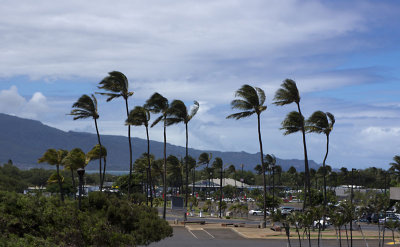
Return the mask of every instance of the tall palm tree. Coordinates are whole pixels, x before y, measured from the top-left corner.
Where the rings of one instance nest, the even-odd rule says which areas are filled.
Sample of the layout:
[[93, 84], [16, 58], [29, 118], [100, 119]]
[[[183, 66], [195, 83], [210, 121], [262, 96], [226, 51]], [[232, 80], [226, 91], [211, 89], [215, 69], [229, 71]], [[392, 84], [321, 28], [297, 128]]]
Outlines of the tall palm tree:
[[163, 211], [163, 219], [165, 219], [166, 215], [166, 206], [167, 202], [166, 193], [166, 185], [167, 187], [166, 180], [167, 169], [166, 160], [167, 160], [166, 153], [166, 127], [170, 125], [175, 123], [176, 122], [170, 120], [169, 115], [170, 117], [170, 106], [167, 98], [163, 97], [162, 95], [158, 93], [154, 93], [146, 102], [146, 103], [144, 107], [146, 108], [151, 112], [156, 114], [161, 113], [161, 117], [160, 115], [152, 124], [151, 127], [153, 127], [161, 121], [163, 122], [164, 134], [164, 162], [163, 185], [164, 204]]
[[207, 180], [206, 185], [206, 198], [207, 198], [209, 193], [209, 189], [208, 186], [210, 186], [210, 180], [209, 165], [210, 161], [211, 163], [212, 157], [212, 153], [208, 153], [204, 152], [202, 153], [201, 153], [198, 159], [198, 164], [201, 165], [206, 165], [206, 169], [205, 170], [207, 174], [206, 175]]
[[236, 169], [234, 165], [230, 165], [228, 168], [228, 173], [231, 174], [233, 173], [234, 174], [235, 190], [235, 198], [237, 198], [237, 191], [236, 176]]
[[48, 149], [43, 155], [42, 157], [38, 159], [38, 163], [43, 163], [43, 162], [47, 163], [51, 165], [55, 165], [57, 169], [57, 180], [59, 185], [60, 193], [60, 198], [63, 203], [64, 200], [64, 195], [62, 187], [62, 181], [59, 170], [59, 166], [63, 164], [62, 163], [63, 159], [67, 156], [68, 152], [67, 150], [61, 150], [63, 149], [58, 150], [54, 149]]
[[[307, 119], [306, 124], [306, 128], [308, 132], [322, 134], [320, 133], [324, 133], [326, 136], [326, 153], [323, 162], [323, 175], [324, 197], [324, 211], [325, 211], [326, 206], [327, 202], [326, 187], [326, 175], [327, 171], [326, 166], [326, 160], [328, 155], [329, 149], [329, 137], [335, 123], [335, 119], [334, 115], [328, 112], [316, 111]], [[325, 217], [325, 213], [324, 213], [324, 217]]]
[[[136, 106], [133, 110], [131, 110], [127, 119], [125, 123], [126, 125], [130, 125], [139, 126], [144, 125], [146, 130], [147, 142], [147, 151], [148, 171], [149, 175], [148, 176], [148, 180], [147, 182], [152, 189], [151, 183], [152, 179], [151, 174], [151, 167], [150, 150], [150, 146], [149, 133], [148, 129], [150, 118], [150, 114], [149, 110], [144, 107], [140, 106]], [[153, 205], [153, 198], [152, 193], [150, 188], [150, 204], [152, 208]], [[146, 199], [147, 197], [147, 190], [146, 192]]]
[[[264, 164], [263, 157], [263, 153], [261, 133], [260, 118], [260, 114], [268, 108], [264, 104], [266, 99], [264, 91], [262, 89], [245, 84], [241, 88], [236, 91], [235, 96], [239, 98], [232, 101], [231, 104], [232, 109], [237, 109], [243, 111], [227, 116], [227, 118], [232, 118], [237, 120], [243, 118], [248, 117], [254, 114], [258, 115], [257, 116], [258, 130], [259, 143], [260, 147], [260, 155], [261, 163]], [[264, 176], [263, 179], [263, 203], [264, 221], [264, 225], [266, 225], [266, 181]], [[262, 165], [263, 173], [265, 173], [265, 167]]]
[[220, 187], [219, 210], [219, 217], [222, 218], [222, 197], [223, 193], [222, 188], [223, 168], [223, 162], [221, 158], [217, 157], [214, 161], [212, 165], [215, 170], [220, 170]]
[[[74, 116], [73, 120], [89, 118], [93, 118], [95, 125], [97, 135], [98, 143], [101, 147], [102, 146], [100, 137], [97, 122], [98, 117], [99, 119], [98, 109], [97, 105], [98, 106], [96, 97], [92, 94], [90, 98], [88, 95], [84, 94], [72, 105], [72, 108], [74, 108], [70, 113], [70, 115]], [[100, 187], [100, 191], [102, 191], [106, 168], [106, 156], [102, 156], [100, 152], [99, 165]], [[102, 173], [102, 168], [101, 157], [103, 157], [104, 163], [103, 171]], [[102, 150], [100, 147], [100, 151]]]
[[185, 161], [186, 179], [185, 183], [186, 187], [185, 196], [185, 208], [187, 208], [189, 189], [188, 187], [189, 181], [188, 157], [188, 125], [189, 121], [195, 116], [199, 108], [199, 103], [196, 101], [194, 101], [194, 105], [191, 109], [190, 113], [189, 115], [188, 110], [185, 104], [180, 100], [174, 100], [171, 104], [170, 108], [171, 110], [170, 114], [171, 114], [170, 118], [175, 123], [182, 122], [185, 124], [186, 136], [186, 148]]
[[272, 172], [272, 192], [273, 210], [274, 212], [275, 202], [275, 181], [274, 176], [275, 174], [276, 158], [273, 154], [268, 154], [265, 156], [265, 160], [267, 165], [270, 169]]
[[[109, 76], [105, 77], [100, 83], [99, 89], [103, 89], [110, 92], [104, 93], [106, 92], [100, 92], [99, 94], [109, 97], [105, 100], [108, 102], [116, 98], [122, 97], [124, 99], [127, 117], [129, 116], [128, 98], [133, 95], [133, 92], [129, 92], [129, 83], [127, 77], [122, 73], [118, 71], [109, 72]], [[131, 136], [130, 125], [128, 125], [128, 132], [129, 154], [130, 159], [129, 163], [130, 173], [129, 171], [128, 190], [128, 194], [130, 197], [131, 189], [132, 171], [133, 167], [132, 154], [132, 149]]]
[[[294, 117], [296, 116], [292, 112], [288, 114], [291, 114], [292, 120], [295, 120], [298, 128], [299, 126], [302, 133], [303, 141], [304, 156], [305, 168], [305, 197], [308, 192], [309, 202], [311, 206], [311, 189], [309, 172], [309, 168], [307, 151], [305, 133], [305, 123], [304, 118], [301, 112], [300, 103], [300, 95], [295, 81], [290, 79], [285, 79], [281, 85], [281, 88], [276, 91], [274, 99], [274, 104], [280, 106], [286, 105], [294, 103], [297, 105], [298, 112], [298, 116]], [[290, 132], [291, 129], [287, 129], [289, 132], [288, 134], [293, 133], [298, 131]], [[306, 197], [305, 198], [303, 206], [304, 208], [306, 204]]]

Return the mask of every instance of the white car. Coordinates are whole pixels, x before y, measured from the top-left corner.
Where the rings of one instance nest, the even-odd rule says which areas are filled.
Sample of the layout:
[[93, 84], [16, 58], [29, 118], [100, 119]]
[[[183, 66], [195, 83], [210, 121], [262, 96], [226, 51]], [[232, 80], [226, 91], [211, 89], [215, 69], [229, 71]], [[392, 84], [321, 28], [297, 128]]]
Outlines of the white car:
[[[249, 213], [251, 215], [257, 216], [260, 215], [264, 215], [263, 212], [263, 210], [259, 209], [253, 209], [255, 210], [250, 210]], [[267, 215], [269, 215], [269, 213], [267, 210]]]
[[[324, 222], [323, 218], [321, 219], [313, 222], [314, 227], [318, 227], [319, 229], [320, 225], [322, 227]], [[327, 217], [325, 219], [325, 226], [327, 226], [331, 225], [330, 219], [331, 218]]]

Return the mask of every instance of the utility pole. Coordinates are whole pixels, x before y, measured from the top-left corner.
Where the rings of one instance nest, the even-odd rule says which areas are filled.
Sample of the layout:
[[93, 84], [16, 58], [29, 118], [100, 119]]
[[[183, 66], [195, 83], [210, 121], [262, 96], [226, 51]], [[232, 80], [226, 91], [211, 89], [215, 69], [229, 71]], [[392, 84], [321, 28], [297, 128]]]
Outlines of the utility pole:
[[352, 184], [351, 185], [351, 209], [350, 226], [351, 243], [351, 247], [353, 247], [353, 236], [352, 232], [353, 230], [352, 226], [353, 216], [352, 214], [354, 213], [353, 204], [353, 190], [354, 178], [353, 171], [356, 169], [352, 168], [351, 173]]

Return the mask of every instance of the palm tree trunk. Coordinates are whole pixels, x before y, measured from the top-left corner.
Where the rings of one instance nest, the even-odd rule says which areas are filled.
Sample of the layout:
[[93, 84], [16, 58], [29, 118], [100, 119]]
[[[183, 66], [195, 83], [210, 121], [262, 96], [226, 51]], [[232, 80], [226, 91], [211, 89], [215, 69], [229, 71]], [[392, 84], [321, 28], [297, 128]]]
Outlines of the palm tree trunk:
[[[102, 144], [101, 144], [99, 132], [97, 123], [97, 119], [95, 118], [94, 117], [95, 126], [97, 135], [98, 143], [100, 147], [99, 167], [99, 171], [100, 181], [99, 180], [100, 186], [100, 191], [102, 191], [104, 179], [104, 173], [106, 168], [104, 163], [104, 171], [102, 175], [102, 165], [101, 161], [102, 157]], [[104, 156], [104, 160], [105, 162], [105, 158]]]
[[346, 239], [348, 247], [349, 247], [349, 240], [347, 226], [346, 224], [344, 225], [346, 234]]
[[222, 186], [223, 170], [223, 164], [221, 164], [220, 179], [220, 198], [219, 202], [220, 200], [219, 209], [219, 218], [222, 218]]
[[192, 197], [195, 197], [195, 174], [196, 176], [195, 171], [196, 166], [194, 166], [193, 171], [193, 184], [192, 193]]
[[298, 228], [297, 223], [296, 225], [295, 228], [296, 226], [296, 231], [298, 235], [299, 247], [302, 247], [301, 240], [300, 232]]
[[[152, 184], [151, 166], [150, 155], [150, 147], [149, 136], [148, 127], [146, 124], [146, 128], [147, 144], [147, 149], [148, 167], [148, 182], [150, 190], [150, 206], [153, 207], [153, 201]], [[147, 197], [147, 193], [146, 191], [146, 195]]]
[[[308, 195], [308, 197], [310, 206], [312, 205], [311, 192], [310, 176], [309, 169], [308, 159], [306, 143], [305, 130], [304, 121], [302, 117], [302, 123], [301, 128], [303, 140], [304, 155], [305, 169], [305, 188], [304, 197], [303, 210], [304, 210], [306, 206], [306, 201]], [[301, 112], [300, 106], [298, 102], [297, 104], [298, 111], [301, 117], [302, 116], [303, 116]]]
[[[71, 170], [71, 174], [73, 187], [75, 190], [76, 186], [74, 177], [74, 173], [72, 168]], [[76, 201], [76, 193], [74, 193], [74, 198]]]
[[188, 160], [188, 125], [189, 124], [185, 123], [186, 135], [186, 152], [185, 159], [186, 179], [185, 188], [186, 186], [185, 197], [185, 207], [187, 211], [188, 198], [189, 192], [188, 186], [189, 180]]
[[265, 168], [263, 160], [263, 152], [261, 135], [260, 122], [260, 113], [257, 113], [258, 127], [258, 131], [260, 150], [260, 157], [263, 174], [264, 174], [263, 179], [263, 210], [264, 214], [263, 216], [264, 226], [266, 226], [266, 185], [265, 172]]
[[324, 197], [323, 214], [323, 229], [325, 229], [325, 225], [326, 211], [327, 199], [326, 186], [326, 160], [328, 155], [329, 149], [329, 134], [327, 134], [326, 137], [327, 137], [326, 152], [323, 162], [323, 184], [324, 188], [323, 189]]
[[341, 229], [340, 226], [338, 232], [339, 230], [339, 246], [342, 247], [342, 243], [341, 239], [342, 241], [341, 233]]
[[60, 197], [62, 202], [64, 202], [64, 195], [63, 191], [62, 184], [59, 171], [59, 166], [58, 164], [56, 165], [57, 171], [57, 175], [60, 192]]
[[272, 204], [273, 202], [272, 206], [272, 210], [274, 213], [275, 205], [275, 178], [274, 180], [275, 175], [274, 170], [275, 172], [275, 167], [273, 164], [272, 169], [272, 197], [273, 195], [272, 199], [273, 197]]
[[166, 164], [166, 116], [164, 116], [164, 122], [163, 120], [164, 126], [164, 166], [163, 183], [164, 183], [163, 186], [164, 204], [163, 205], [163, 219], [167, 218], [166, 217], [166, 208], [167, 204], [166, 191], [167, 193], [166, 185], [167, 187], [166, 178], [167, 169]]
[[[131, 193], [131, 189], [132, 173], [133, 168], [132, 157], [132, 151], [131, 134], [131, 127], [132, 126], [128, 125], [128, 135], [129, 149], [130, 161], [129, 166], [130, 170], [129, 172], [128, 189], [128, 195], [130, 198]], [[127, 117], [129, 117], [128, 100], [129, 99], [125, 98], [125, 102], [126, 108]]]

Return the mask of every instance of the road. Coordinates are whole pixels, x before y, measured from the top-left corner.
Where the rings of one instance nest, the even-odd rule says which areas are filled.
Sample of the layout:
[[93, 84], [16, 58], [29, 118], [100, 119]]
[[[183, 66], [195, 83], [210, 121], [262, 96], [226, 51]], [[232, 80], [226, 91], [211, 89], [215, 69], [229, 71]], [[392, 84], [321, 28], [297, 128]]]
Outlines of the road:
[[[247, 239], [242, 237], [230, 228], [226, 229], [215, 229], [189, 230], [181, 226], [179, 227], [174, 227], [174, 236], [163, 240], [157, 243], [152, 243], [149, 247], [191, 247], [189, 246], [198, 247], [239, 247], [251, 246], [254, 247], [288, 247], [287, 240], [276, 240], [254, 239]], [[337, 240], [323, 240], [320, 246], [327, 247], [336, 247], [340, 245]], [[363, 240], [356, 240], [352, 242], [354, 247], [362, 247], [367, 246]], [[291, 247], [299, 247], [298, 239], [291, 239]], [[368, 240], [368, 245], [372, 247], [374, 246], [378, 246], [378, 242], [375, 240]], [[347, 246], [347, 242], [344, 238], [342, 241], [342, 246]], [[308, 246], [308, 242], [302, 240], [302, 246]], [[317, 246], [317, 242], [313, 241], [311, 246]]]

